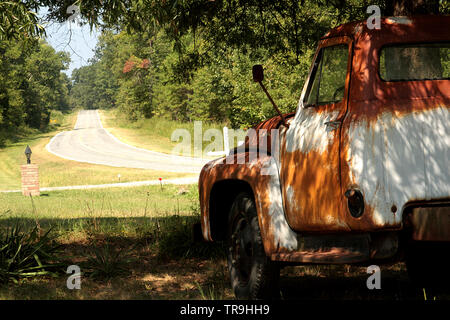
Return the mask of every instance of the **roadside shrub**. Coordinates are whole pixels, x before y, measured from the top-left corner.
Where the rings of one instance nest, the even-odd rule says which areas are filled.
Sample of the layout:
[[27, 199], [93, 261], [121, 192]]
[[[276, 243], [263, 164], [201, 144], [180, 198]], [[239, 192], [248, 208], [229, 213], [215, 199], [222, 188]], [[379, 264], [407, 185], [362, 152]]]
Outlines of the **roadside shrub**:
[[86, 267], [92, 270], [89, 276], [96, 279], [108, 279], [128, 274], [129, 270], [128, 266], [132, 261], [131, 256], [124, 250], [118, 250], [113, 247], [109, 246], [107, 243], [99, 247], [94, 245], [91, 250], [90, 248], [91, 253], [86, 264]]

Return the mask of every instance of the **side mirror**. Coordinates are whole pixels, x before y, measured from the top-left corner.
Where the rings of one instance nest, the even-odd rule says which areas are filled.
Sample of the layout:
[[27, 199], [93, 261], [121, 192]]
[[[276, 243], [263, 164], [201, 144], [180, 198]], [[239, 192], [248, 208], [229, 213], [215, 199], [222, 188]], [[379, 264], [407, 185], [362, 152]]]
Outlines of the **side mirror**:
[[263, 68], [262, 65], [254, 65], [252, 68], [253, 80], [254, 82], [258, 82], [263, 90], [266, 94], [275, 109], [281, 118], [284, 125], [287, 129], [289, 127], [283, 115], [271, 97], [269, 93], [262, 82], [264, 78]]
[[253, 81], [256, 82], [261, 82], [264, 78], [264, 74], [262, 65], [255, 65], [252, 67]]

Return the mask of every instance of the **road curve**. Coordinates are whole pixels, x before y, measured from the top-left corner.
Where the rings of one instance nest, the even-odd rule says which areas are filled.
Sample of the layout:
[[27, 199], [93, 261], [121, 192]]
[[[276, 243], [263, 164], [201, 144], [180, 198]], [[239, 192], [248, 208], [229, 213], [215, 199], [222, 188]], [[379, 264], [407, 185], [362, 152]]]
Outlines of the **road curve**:
[[120, 141], [106, 130], [103, 127], [97, 110], [81, 110], [78, 115], [74, 130], [61, 132], [53, 137], [46, 147], [49, 152], [59, 157], [70, 160], [81, 162], [119, 167], [146, 169], [173, 172], [194, 173], [198, 174], [205, 163], [210, 160], [205, 159], [193, 158], [171, 155], [138, 148], [128, 145]]

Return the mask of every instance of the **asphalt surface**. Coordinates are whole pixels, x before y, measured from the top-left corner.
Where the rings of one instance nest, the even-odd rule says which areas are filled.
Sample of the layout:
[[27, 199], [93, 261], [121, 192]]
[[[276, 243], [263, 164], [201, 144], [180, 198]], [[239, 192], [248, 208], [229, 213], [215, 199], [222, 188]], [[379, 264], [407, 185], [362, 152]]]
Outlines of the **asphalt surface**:
[[174, 172], [193, 173], [198, 174], [205, 163], [209, 161], [208, 159], [191, 158], [161, 153], [138, 148], [126, 144], [120, 141], [106, 130], [103, 127], [97, 110], [83, 110], [79, 112], [76, 124], [73, 130], [69, 131], [64, 131], [54, 136], [46, 147], [48, 151], [57, 156], [70, 160], [81, 162], [119, 167], [149, 169], [170, 172]]

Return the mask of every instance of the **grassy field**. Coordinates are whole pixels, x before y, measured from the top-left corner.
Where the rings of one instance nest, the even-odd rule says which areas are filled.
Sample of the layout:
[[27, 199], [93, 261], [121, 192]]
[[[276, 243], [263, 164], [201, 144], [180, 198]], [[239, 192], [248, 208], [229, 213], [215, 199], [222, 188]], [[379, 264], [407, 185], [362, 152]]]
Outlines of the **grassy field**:
[[[135, 122], [131, 122], [127, 120], [115, 110], [102, 110], [100, 113], [104, 127], [123, 142], [138, 147], [166, 153], [171, 153], [173, 149], [178, 143], [171, 140], [172, 133], [178, 129], [184, 129], [188, 131], [191, 137], [191, 150], [192, 154], [201, 150], [194, 149], [194, 123], [184, 123], [160, 118], [142, 119]], [[202, 122], [202, 131], [203, 135], [208, 129], [216, 129], [221, 132], [226, 123], [212, 123]], [[230, 146], [237, 146], [237, 139], [233, 139], [230, 135], [229, 140]], [[211, 143], [210, 141], [203, 141], [202, 147], [203, 149]], [[223, 142], [220, 142], [221, 147], [220, 151], [223, 150]], [[212, 157], [204, 156], [207, 158], [218, 158]], [[242, 136], [239, 140], [243, 140]]]
[[20, 218], [60, 220], [96, 217], [97, 218], [120, 218], [173, 215], [173, 214], [182, 215], [191, 214], [194, 206], [198, 206], [198, 193], [196, 185], [179, 186], [175, 185], [164, 185], [162, 186], [147, 186], [135, 187], [60, 191], [42, 192], [39, 197], [27, 197], [19, 193], [0, 193], [0, 218]]
[[63, 115], [57, 112], [51, 120], [51, 129], [47, 132], [43, 133], [37, 132], [32, 132], [27, 136], [22, 137], [16, 141], [8, 143], [5, 147], [0, 148], [0, 190], [9, 190], [20, 189], [21, 185], [20, 169], [20, 165], [26, 163], [24, 152], [27, 144], [32, 150], [32, 163], [39, 164], [39, 178], [41, 187], [112, 183], [119, 182], [118, 174], [121, 175], [120, 182], [151, 180], [161, 177], [165, 179], [189, 176], [189, 174], [163, 172], [151, 170], [120, 168], [76, 162], [60, 158], [48, 152], [45, 147], [53, 136], [58, 132], [72, 129], [76, 121], [76, 112]]
[[0, 234], [3, 239], [3, 231], [19, 222], [24, 230], [28, 230], [37, 225], [42, 231], [51, 229], [61, 247], [59, 256], [64, 257], [63, 266], [75, 264], [81, 266], [83, 274], [82, 290], [67, 290], [65, 283], [66, 276], [62, 269], [55, 277], [46, 276], [33, 279], [22, 279], [16, 284], [0, 284], [0, 299], [180, 299], [231, 298], [231, 293], [226, 284], [227, 278], [223, 256], [223, 249], [218, 244], [194, 243], [192, 236], [192, 224], [199, 222], [198, 207], [198, 193], [195, 185], [177, 186], [164, 184], [163, 189], [159, 186], [56, 192], [50, 192], [39, 197], [25, 197], [16, 193], [0, 194]]
[[[25, 197], [18, 193], [0, 193], [0, 241], [7, 241], [7, 229], [19, 225], [25, 233], [36, 226], [42, 235], [47, 230], [57, 237], [57, 244], [61, 246], [57, 261], [65, 265], [78, 264], [83, 268], [83, 290], [69, 291], [65, 285], [66, 275], [62, 269], [53, 276], [43, 276], [33, 279], [19, 279], [18, 283], [0, 283], [0, 299], [107, 299], [142, 298], [159, 299], [232, 297], [225, 287], [217, 287], [216, 281], [209, 287], [217, 275], [217, 266], [221, 264], [225, 268], [223, 259], [218, 262], [217, 258], [222, 250], [217, 245], [192, 243], [192, 225], [199, 221], [198, 210], [198, 194], [196, 186], [156, 185], [158, 186], [42, 192], [40, 197]], [[76, 113], [64, 115], [57, 113], [52, 116], [50, 129], [45, 133], [29, 130], [23, 136], [8, 142], [0, 150], [0, 190], [11, 189], [20, 189], [20, 175], [19, 166], [25, 162], [24, 150], [28, 143], [33, 151], [32, 161], [40, 166], [40, 186], [57, 186], [107, 183], [117, 182], [117, 174], [121, 173], [121, 182], [187, 176], [182, 174], [171, 174], [149, 170], [127, 169], [79, 163], [58, 158], [47, 152], [44, 147], [56, 133], [63, 130], [71, 130], [76, 120]], [[2, 278], [3, 263], [10, 263], [0, 255], [0, 281]], [[225, 283], [226, 276], [219, 281]]]

